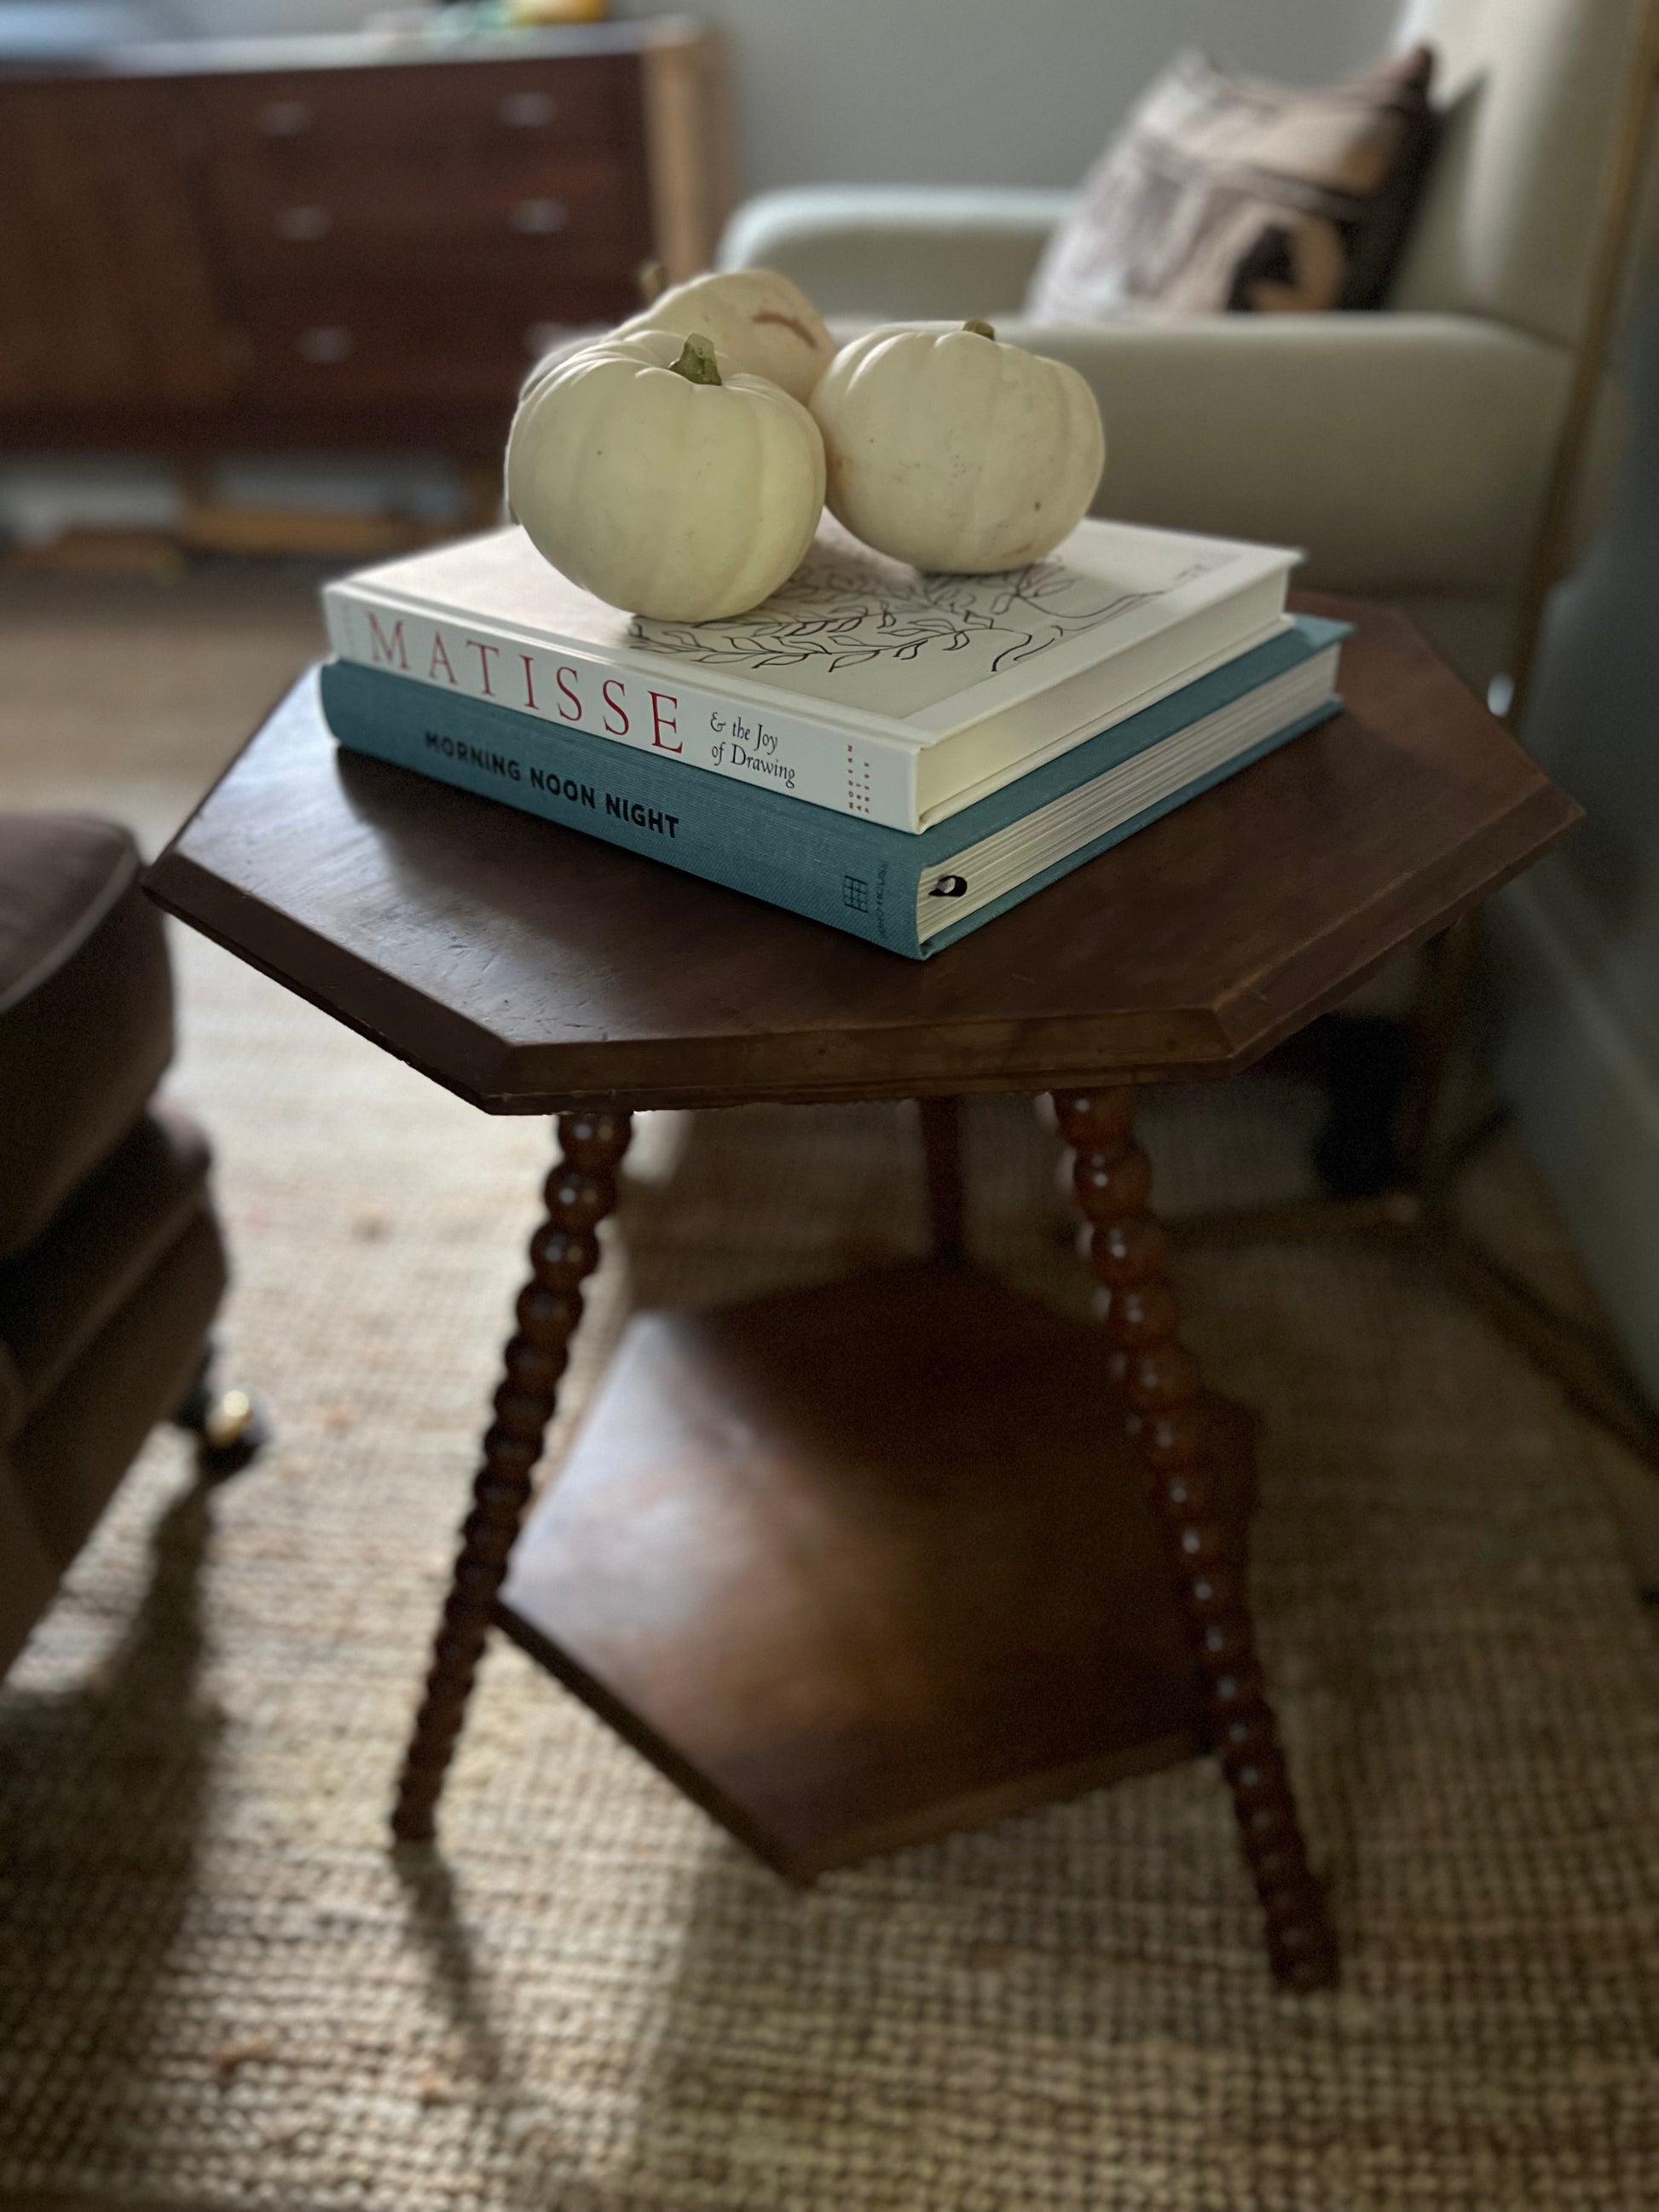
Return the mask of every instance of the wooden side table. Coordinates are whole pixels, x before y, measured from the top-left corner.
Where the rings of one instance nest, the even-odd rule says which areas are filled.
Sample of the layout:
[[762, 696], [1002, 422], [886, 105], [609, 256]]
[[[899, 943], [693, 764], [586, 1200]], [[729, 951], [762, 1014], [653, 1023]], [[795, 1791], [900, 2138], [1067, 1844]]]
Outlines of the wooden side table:
[[[1244, 1595], [1252, 1417], [1207, 1392], [1185, 1347], [1147, 1161], [1132, 1135], [1136, 1084], [1235, 1073], [1336, 1000], [1395, 952], [1442, 929], [1563, 836], [1577, 811], [1397, 617], [1318, 601], [1359, 621], [1342, 670], [1352, 711], [1261, 762], [929, 963], [916, 965], [579, 836], [333, 748], [308, 678], [278, 708], [151, 872], [157, 899], [235, 952], [487, 1111], [558, 1115], [560, 1145], [394, 1815], [400, 1838], [427, 1838], [487, 1632], [497, 1623], [741, 1839], [793, 1879], [1208, 1749], [1218, 1755], [1262, 1906], [1273, 1972], [1298, 1990], [1334, 1978], [1335, 1944], [1304, 1847]], [[560, 1473], [520, 1539], [532, 1477], [637, 1109], [894, 1097], [921, 1100], [938, 1248], [932, 1261], [716, 1313], [638, 1315]], [[983, 1089], [1052, 1092], [1104, 1311], [1095, 1331], [1016, 1296], [963, 1262], [953, 1099]]]

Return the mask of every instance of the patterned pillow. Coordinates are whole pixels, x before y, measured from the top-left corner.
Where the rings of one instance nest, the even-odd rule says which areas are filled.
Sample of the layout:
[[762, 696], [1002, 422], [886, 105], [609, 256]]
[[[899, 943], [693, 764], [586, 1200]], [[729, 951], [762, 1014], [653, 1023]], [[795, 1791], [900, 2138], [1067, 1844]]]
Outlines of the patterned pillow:
[[1419, 46], [1334, 88], [1303, 91], [1225, 75], [1197, 52], [1182, 56], [1148, 92], [1087, 179], [1078, 210], [1054, 234], [1034, 278], [1024, 311], [1037, 319], [1094, 322], [1127, 307], [1194, 313], [1237, 310], [1271, 313], [1376, 307], [1385, 291], [1431, 153], [1434, 122], [1427, 98], [1433, 55]]

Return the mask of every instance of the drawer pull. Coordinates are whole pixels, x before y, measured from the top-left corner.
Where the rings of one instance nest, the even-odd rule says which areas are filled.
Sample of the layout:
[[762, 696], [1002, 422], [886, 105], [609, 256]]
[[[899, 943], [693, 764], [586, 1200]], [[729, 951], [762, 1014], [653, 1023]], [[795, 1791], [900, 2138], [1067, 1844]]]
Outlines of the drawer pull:
[[258, 112], [258, 129], [262, 135], [271, 137], [291, 137], [303, 135], [311, 130], [314, 118], [313, 111], [307, 102], [296, 100], [276, 100], [264, 103]]
[[513, 229], [520, 234], [536, 236], [550, 235], [562, 231], [568, 223], [568, 210], [562, 202], [552, 198], [532, 198], [517, 203], [512, 209], [509, 219]]
[[538, 129], [547, 127], [556, 115], [556, 103], [553, 96], [544, 92], [532, 90], [509, 94], [501, 100], [499, 109], [500, 120], [509, 128]]
[[331, 365], [345, 360], [355, 351], [356, 339], [349, 328], [338, 325], [310, 327], [301, 333], [296, 342], [296, 349], [303, 360], [314, 365]]
[[325, 237], [332, 228], [332, 216], [327, 209], [309, 205], [297, 205], [281, 210], [274, 218], [274, 228], [279, 237], [293, 242], [312, 242]]

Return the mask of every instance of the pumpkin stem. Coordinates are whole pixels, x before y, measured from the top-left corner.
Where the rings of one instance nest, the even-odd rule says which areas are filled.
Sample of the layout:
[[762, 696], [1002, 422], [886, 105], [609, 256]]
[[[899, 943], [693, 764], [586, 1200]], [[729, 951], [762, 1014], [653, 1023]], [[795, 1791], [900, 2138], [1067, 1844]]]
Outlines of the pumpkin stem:
[[668, 287], [668, 273], [665, 265], [660, 260], [652, 258], [642, 262], [635, 271], [635, 281], [643, 307], [651, 307]]
[[994, 339], [996, 335], [993, 325], [986, 320], [975, 319], [966, 321], [963, 326], [964, 331], [976, 334], [988, 339]]
[[670, 366], [673, 371], [694, 384], [719, 386], [722, 383], [713, 344], [708, 337], [700, 334], [687, 336], [681, 355]]

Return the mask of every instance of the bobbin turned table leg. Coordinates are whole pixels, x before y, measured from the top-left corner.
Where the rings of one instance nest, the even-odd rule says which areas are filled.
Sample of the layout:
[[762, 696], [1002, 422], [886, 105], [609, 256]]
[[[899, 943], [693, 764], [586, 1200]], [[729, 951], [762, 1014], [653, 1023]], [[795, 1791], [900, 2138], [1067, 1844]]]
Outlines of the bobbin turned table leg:
[[1148, 1482], [1200, 1671], [1210, 1736], [1231, 1794], [1246, 1859], [1261, 1903], [1272, 1969], [1279, 1980], [1300, 1991], [1328, 1985], [1337, 1978], [1336, 1951], [1322, 1891], [1310, 1868], [1283, 1754], [1255, 1648], [1239, 1554], [1216, 1514], [1208, 1469], [1210, 1449], [1198, 1362], [1179, 1340], [1179, 1310], [1170, 1278], [1165, 1232], [1148, 1208], [1152, 1165], [1133, 1138], [1134, 1091], [1118, 1089], [1053, 1094], [1060, 1130], [1073, 1152], [1073, 1190], [1088, 1225], [1089, 1264], [1106, 1293], [1104, 1318], [1128, 1408], [1128, 1431]]
[[424, 1841], [434, 1833], [435, 1808], [463, 1722], [475, 1674], [524, 1511], [583, 1303], [580, 1285], [599, 1263], [599, 1226], [617, 1204], [617, 1175], [632, 1131], [626, 1114], [584, 1113], [561, 1116], [557, 1127], [562, 1158], [547, 1179], [544, 1192], [547, 1217], [530, 1243], [532, 1276], [516, 1303], [517, 1329], [504, 1351], [505, 1376], [494, 1400], [495, 1419], [489, 1430], [427, 1682], [401, 1775], [392, 1826], [400, 1841]]

